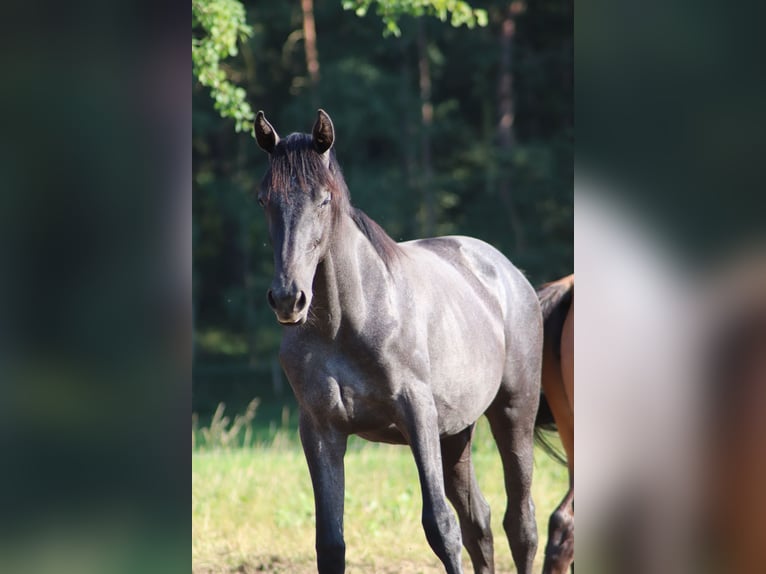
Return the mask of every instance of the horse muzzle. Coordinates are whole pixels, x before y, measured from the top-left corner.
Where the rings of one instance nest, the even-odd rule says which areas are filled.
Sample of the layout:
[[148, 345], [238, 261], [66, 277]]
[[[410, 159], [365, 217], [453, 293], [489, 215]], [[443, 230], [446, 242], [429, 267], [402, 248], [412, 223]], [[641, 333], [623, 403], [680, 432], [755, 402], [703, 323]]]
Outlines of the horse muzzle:
[[279, 323], [283, 325], [297, 325], [305, 323], [308, 313], [308, 296], [305, 291], [301, 290], [294, 286], [290, 288], [274, 286], [268, 291], [267, 296], [269, 304], [274, 312]]

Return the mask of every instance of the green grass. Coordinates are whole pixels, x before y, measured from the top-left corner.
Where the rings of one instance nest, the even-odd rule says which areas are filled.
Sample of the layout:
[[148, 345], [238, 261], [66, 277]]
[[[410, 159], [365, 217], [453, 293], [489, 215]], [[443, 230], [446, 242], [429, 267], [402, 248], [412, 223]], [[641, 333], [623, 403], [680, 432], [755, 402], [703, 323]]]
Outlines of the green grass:
[[[294, 430], [284, 428], [275, 434], [269, 445], [259, 444], [249, 448], [217, 449], [197, 449], [193, 454], [192, 509], [192, 557], [194, 573], [253, 572], [315, 573], [313, 497], [307, 467]], [[394, 573], [443, 572], [441, 564], [429, 548], [420, 524], [420, 490], [414, 463], [409, 448], [369, 443], [352, 437], [346, 457], [345, 534], [347, 549], [347, 572]], [[480, 486], [492, 509], [496, 569], [498, 573], [516, 572], [501, 524], [505, 503], [501, 463], [486, 423], [483, 418], [477, 427], [473, 456]], [[540, 541], [536, 566], [541, 567], [549, 514], [564, 495], [567, 483], [567, 470], [538, 449], [533, 484]], [[464, 550], [464, 570], [471, 572], [470, 562]]]

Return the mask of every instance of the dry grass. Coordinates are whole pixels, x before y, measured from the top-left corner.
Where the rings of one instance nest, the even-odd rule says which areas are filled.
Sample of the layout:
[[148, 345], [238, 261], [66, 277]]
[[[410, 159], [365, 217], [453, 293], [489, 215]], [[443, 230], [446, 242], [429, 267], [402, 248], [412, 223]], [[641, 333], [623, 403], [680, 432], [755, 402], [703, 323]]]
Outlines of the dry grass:
[[[308, 472], [302, 452], [292, 440], [284, 440], [280, 446], [200, 451], [193, 453], [193, 533], [192, 548], [194, 573], [254, 572], [293, 573], [315, 572], [313, 498]], [[420, 492], [414, 463], [408, 448], [353, 441], [346, 456], [346, 496], [345, 529], [347, 549], [347, 573], [441, 573], [443, 568], [428, 546], [420, 524]], [[485, 422], [481, 421], [475, 441], [474, 460], [481, 488], [493, 511], [492, 521], [495, 538], [495, 559], [498, 573], [515, 572], [507, 542], [500, 523], [505, 505], [501, 465]], [[540, 567], [546, 535], [548, 516], [565, 492], [567, 482], [566, 469], [538, 450], [533, 487], [540, 537], [537, 560]], [[464, 551], [464, 569], [471, 573], [470, 561]]]

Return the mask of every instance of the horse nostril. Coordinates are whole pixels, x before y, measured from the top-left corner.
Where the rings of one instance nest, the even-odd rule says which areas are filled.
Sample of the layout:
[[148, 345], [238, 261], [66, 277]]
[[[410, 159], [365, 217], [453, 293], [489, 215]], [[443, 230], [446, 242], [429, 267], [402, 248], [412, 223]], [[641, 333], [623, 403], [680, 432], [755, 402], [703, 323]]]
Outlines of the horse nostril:
[[267, 293], [267, 297], [269, 305], [273, 308], [271, 309], [276, 309], [277, 306], [271, 289], [269, 289]]
[[296, 311], [301, 311], [305, 308], [307, 301], [306, 295], [304, 291], [300, 291], [300, 293], [298, 299], [296, 303]]

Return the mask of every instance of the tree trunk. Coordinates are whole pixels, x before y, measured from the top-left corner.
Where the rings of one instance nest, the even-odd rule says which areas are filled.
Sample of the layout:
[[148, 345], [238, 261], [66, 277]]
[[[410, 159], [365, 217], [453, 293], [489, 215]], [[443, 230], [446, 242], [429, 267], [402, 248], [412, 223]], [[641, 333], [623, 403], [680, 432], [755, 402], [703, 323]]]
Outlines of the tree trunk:
[[498, 110], [499, 120], [497, 130], [501, 161], [505, 168], [501, 170], [501, 175], [498, 186], [499, 194], [509, 216], [514, 238], [514, 246], [517, 251], [522, 251], [525, 247], [525, 235], [523, 225], [514, 199], [509, 170], [512, 152], [516, 142], [514, 128], [513, 72], [512, 74], [514, 40], [516, 28], [516, 18], [525, 8], [524, 0], [513, 0], [505, 11], [501, 25], [500, 42], [500, 57], [498, 91]]
[[431, 129], [433, 121], [433, 106], [431, 100], [431, 77], [427, 46], [427, 38], [423, 18], [418, 18], [418, 45], [419, 79], [421, 107], [421, 150], [422, 172], [421, 177], [424, 206], [423, 235], [428, 236], [434, 235], [435, 229], [435, 201], [432, 183], [433, 177], [431, 135]]
[[315, 107], [318, 105], [318, 89], [320, 77], [320, 71], [317, 44], [317, 40], [314, 16], [313, 0], [301, 0], [301, 4], [303, 16], [303, 32], [306, 60], [312, 93], [312, 97]]
[[[411, 79], [411, 59], [408, 53], [410, 45], [402, 36], [398, 41], [401, 59], [399, 88], [400, 106], [401, 111], [400, 118], [400, 131], [402, 135], [399, 139], [405, 186], [407, 193], [416, 194], [418, 190], [417, 162], [418, 158], [417, 146], [416, 119], [411, 112], [414, 108], [414, 104], [417, 97], [412, 90]], [[418, 214], [416, 209], [411, 215], [407, 217], [403, 232], [406, 237], [416, 236], [419, 232]]]

